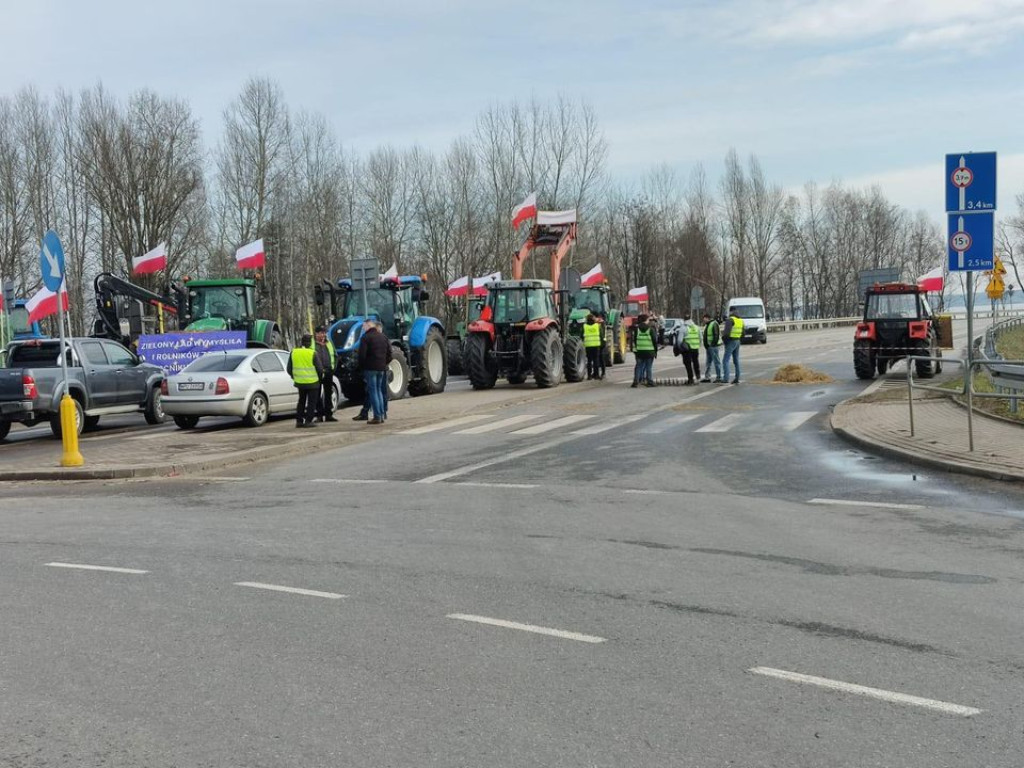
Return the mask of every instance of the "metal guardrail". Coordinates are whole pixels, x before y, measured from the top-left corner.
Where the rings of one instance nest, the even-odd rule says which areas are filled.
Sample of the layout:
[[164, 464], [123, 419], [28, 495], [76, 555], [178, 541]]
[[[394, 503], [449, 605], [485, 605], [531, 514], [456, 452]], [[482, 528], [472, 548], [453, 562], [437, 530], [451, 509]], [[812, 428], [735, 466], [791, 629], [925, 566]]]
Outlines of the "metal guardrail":
[[779, 321], [772, 321], [767, 323], [767, 332], [787, 332], [828, 328], [857, 325], [863, 318], [858, 317], [834, 318], [825, 318], [805, 320]]

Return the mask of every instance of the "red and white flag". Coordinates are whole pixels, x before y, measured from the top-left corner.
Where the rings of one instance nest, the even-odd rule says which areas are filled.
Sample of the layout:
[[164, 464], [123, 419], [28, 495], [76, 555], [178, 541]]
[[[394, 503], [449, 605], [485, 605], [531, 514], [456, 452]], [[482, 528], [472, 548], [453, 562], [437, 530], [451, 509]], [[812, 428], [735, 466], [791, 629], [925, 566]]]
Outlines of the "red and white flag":
[[475, 296], [482, 296], [487, 294], [487, 285], [502, 280], [502, 273], [499, 271], [473, 279], [473, 292]]
[[529, 194], [523, 202], [512, 211], [512, 224], [513, 228], [517, 227], [523, 222], [537, 215], [536, 193], [534, 192]]
[[601, 284], [605, 280], [603, 270], [601, 264], [599, 263], [589, 271], [582, 275], [581, 280], [581, 287], [587, 288]]
[[627, 299], [633, 301], [646, 301], [649, 299], [647, 286], [641, 286], [643, 287], [633, 288], [628, 291]]
[[138, 257], [133, 257], [132, 262], [132, 275], [150, 274], [165, 269], [167, 265], [167, 248], [165, 243], [160, 243], [152, 250]]
[[263, 267], [266, 262], [263, 239], [261, 238], [238, 249], [235, 254], [236, 264], [239, 269], [249, 269]]
[[389, 269], [384, 273], [379, 276], [381, 281], [398, 278], [398, 273], [397, 266], [394, 262]]
[[940, 266], [926, 273], [918, 278], [917, 282], [920, 288], [926, 292], [933, 292], [942, 293], [944, 286], [944, 269]]
[[470, 278], [467, 275], [451, 282], [445, 292], [445, 296], [453, 297], [464, 296], [468, 291], [468, 287]]
[[[57, 294], [44, 286], [25, 303], [29, 314], [27, 321], [30, 324], [58, 312], [57, 300]], [[66, 285], [62, 283], [60, 292], [64, 311], [69, 307], [68, 295]]]

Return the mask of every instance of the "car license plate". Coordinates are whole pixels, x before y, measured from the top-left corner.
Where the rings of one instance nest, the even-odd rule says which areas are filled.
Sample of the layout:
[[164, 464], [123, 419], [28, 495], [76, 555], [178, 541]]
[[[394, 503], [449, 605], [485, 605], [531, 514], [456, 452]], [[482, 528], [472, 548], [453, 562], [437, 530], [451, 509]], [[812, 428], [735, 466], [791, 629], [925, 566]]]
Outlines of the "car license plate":
[[205, 383], [201, 382], [182, 382], [177, 385], [178, 391], [201, 390], [205, 389]]

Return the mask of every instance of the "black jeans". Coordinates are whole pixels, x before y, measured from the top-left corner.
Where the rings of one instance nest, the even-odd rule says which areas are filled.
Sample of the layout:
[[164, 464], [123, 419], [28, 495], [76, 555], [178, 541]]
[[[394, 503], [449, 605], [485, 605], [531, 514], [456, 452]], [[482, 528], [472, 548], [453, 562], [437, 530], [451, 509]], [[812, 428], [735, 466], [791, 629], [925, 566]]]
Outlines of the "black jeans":
[[298, 393], [298, 399], [296, 415], [296, 419], [297, 423], [312, 423], [315, 418], [319, 397], [320, 383], [310, 384], [297, 385]]
[[323, 378], [318, 386], [318, 403], [316, 411], [317, 416], [321, 418], [326, 418], [333, 415], [333, 377]]
[[587, 365], [587, 379], [596, 378], [604, 373], [601, 369], [601, 347], [586, 347]]
[[699, 350], [684, 348], [682, 354], [683, 361], [687, 374], [688, 381], [694, 381], [700, 378], [700, 373]]

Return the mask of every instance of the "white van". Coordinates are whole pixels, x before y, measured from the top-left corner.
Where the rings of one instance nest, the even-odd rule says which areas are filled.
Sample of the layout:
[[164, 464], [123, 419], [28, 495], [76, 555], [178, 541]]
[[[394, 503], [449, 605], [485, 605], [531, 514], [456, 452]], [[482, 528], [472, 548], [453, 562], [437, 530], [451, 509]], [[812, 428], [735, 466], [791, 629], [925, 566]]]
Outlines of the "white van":
[[767, 341], [767, 325], [765, 307], [763, 302], [760, 298], [752, 297], [738, 297], [729, 300], [726, 306], [726, 314], [735, 314], [744, 321], [742, 341], [758, 341], [764, 345]]

